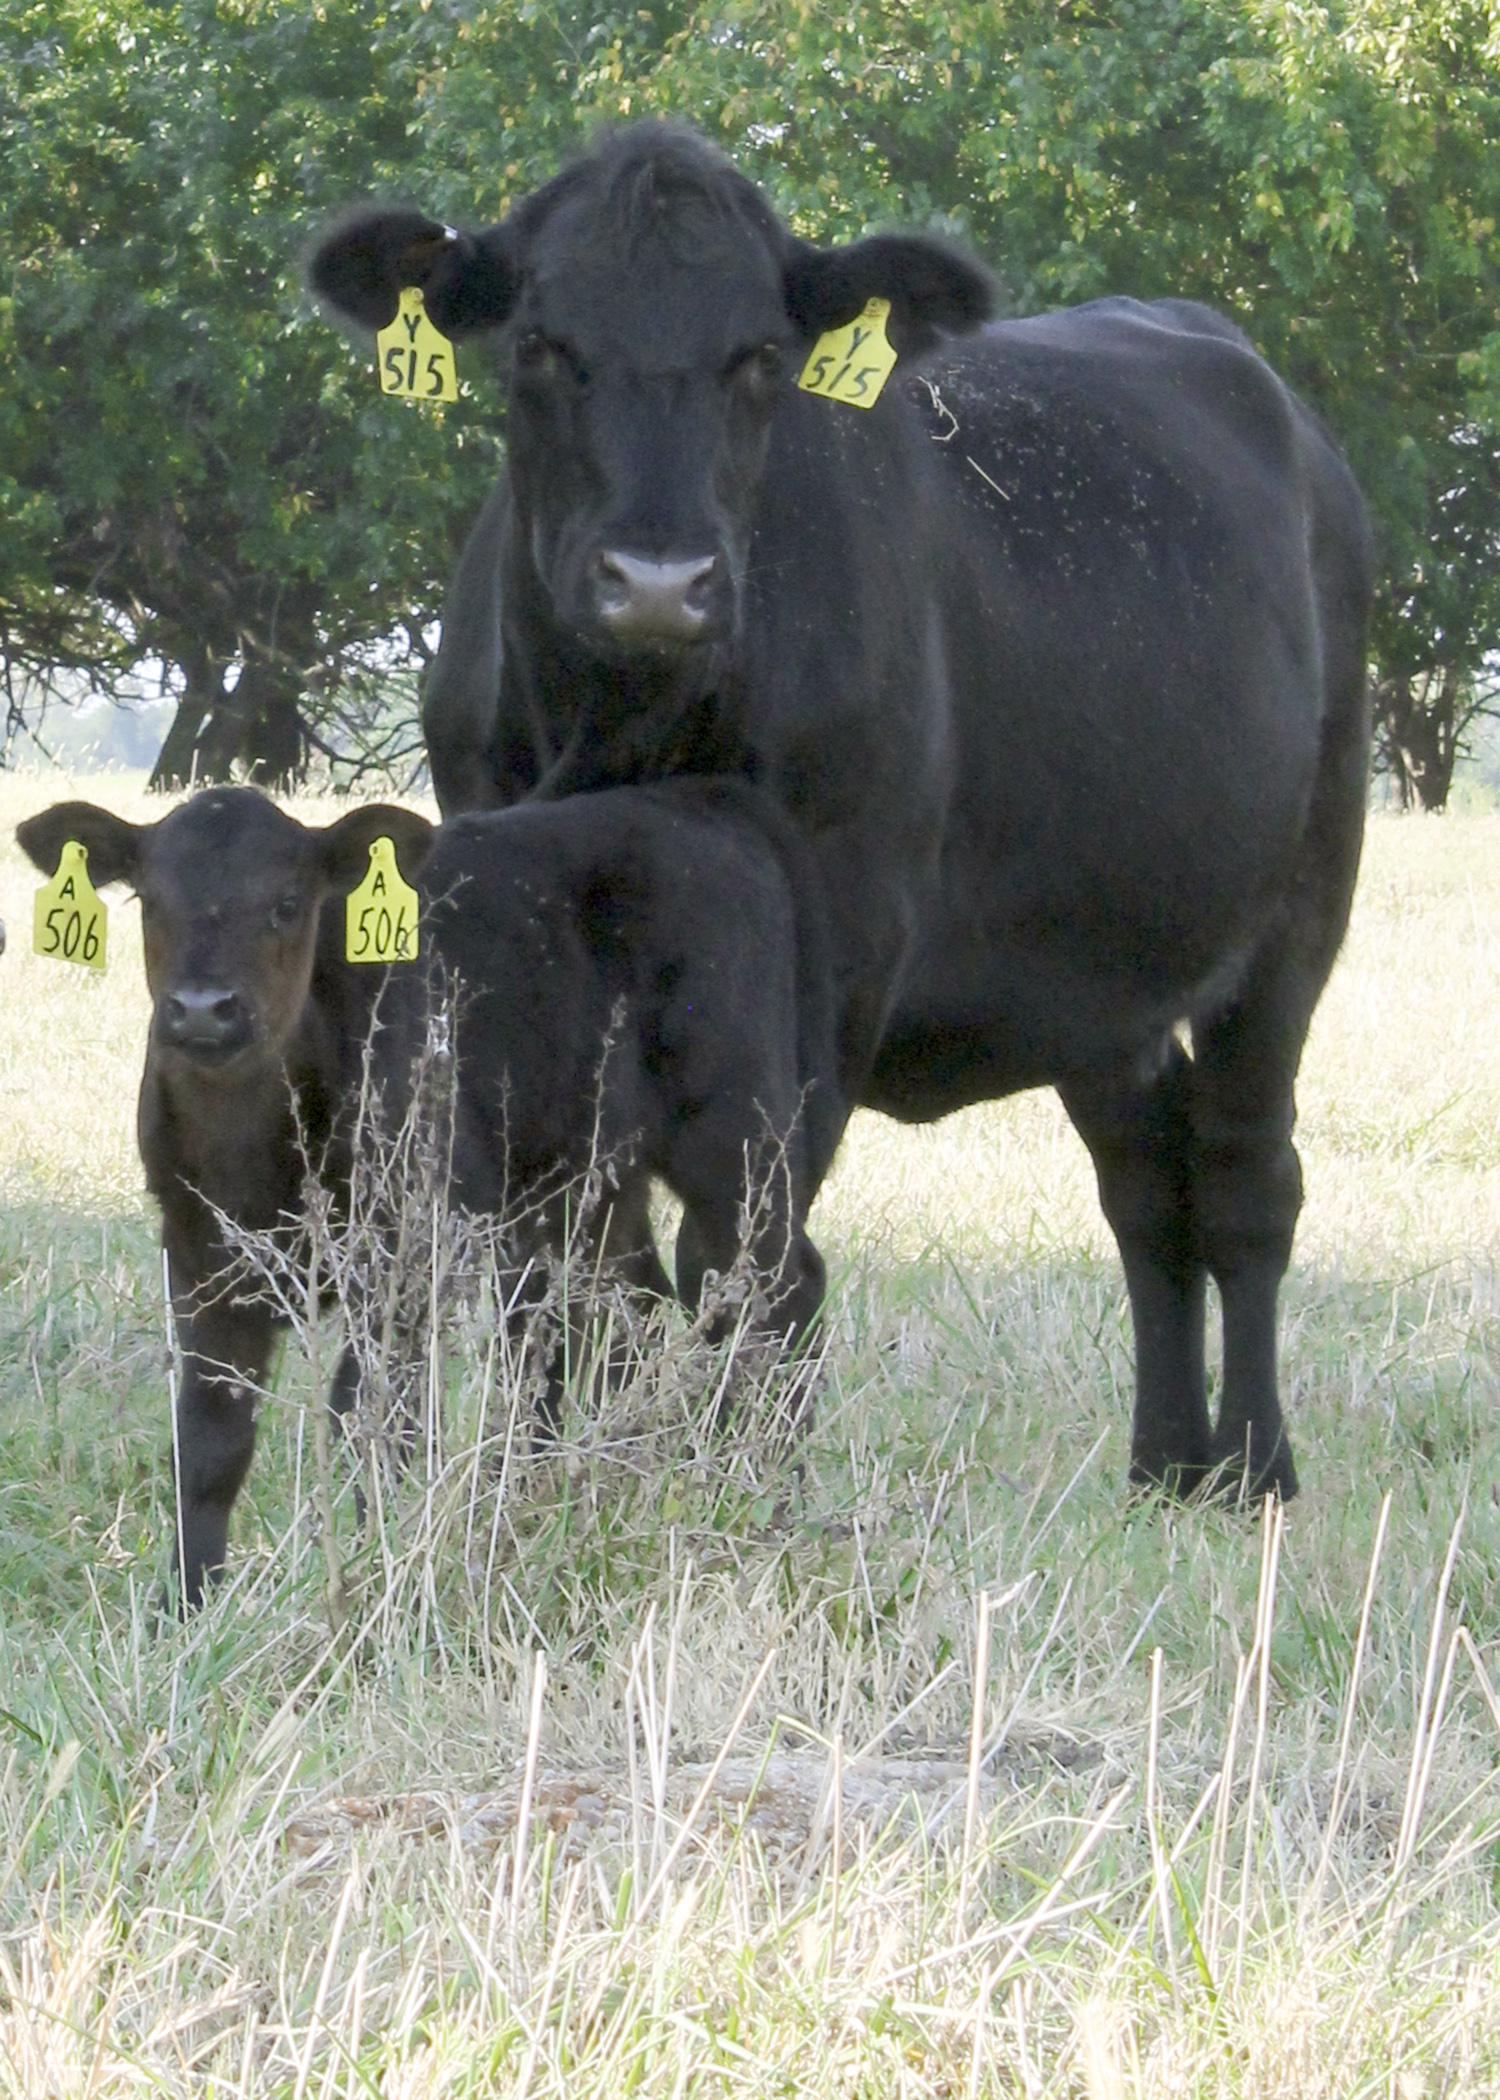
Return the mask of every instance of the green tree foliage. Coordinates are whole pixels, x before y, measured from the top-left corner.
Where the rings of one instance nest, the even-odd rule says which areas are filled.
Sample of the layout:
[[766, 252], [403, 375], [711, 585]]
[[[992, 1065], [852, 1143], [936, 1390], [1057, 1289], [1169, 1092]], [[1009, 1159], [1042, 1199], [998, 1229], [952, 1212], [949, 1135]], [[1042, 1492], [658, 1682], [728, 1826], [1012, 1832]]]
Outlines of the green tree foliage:
[[270, 662], [322, 682], [321, 706], [400, 620], [417, 632], [434, 614], [454, 535], [474, 506], [502, 423], [480, 349], [462, 355], [467, 398], [443, 414], [401, 409], [375, 396], [364, 361], [298, 298], [294, 264], [310, 230], [342, 201], [370, 193], [416, 197], [452, 220], [486, 221], [555, 167], [595, 123], [655, 113], [687, 117], [726, 146], [808, 236], [835, 239], [890, 220], [937, 222], [967, 236], [995, 263], [1017, 309], [1116, 292], [1199, 296], [1227, 309], [1325, 414], [1352, 457], [1377, 515], [1383, 580], [1374, 651], [1388, 756], [1416, 793], [1441, 801], [1466, 712], [1482, 700], [1484, 658], [1500, 645], [1500, 268], [1500, 28], [1483, 0], [969, 0], [877, 6], [845, 0], [659, 0], [639, 7], [444, 0], [405, 9], [242, 0], [171, 7], [67, 0], [61, 9], [21, 6], [0, 32], [21, 91], [0, 122], [10, 174], [0, 207], [16, 277], [0, 317], [0, 615], [63, 661], [108, 660], [143, 643], [191, 672], [195, 636], [235, 743], [225, 670]]
[[0, 299], [0, 618], [11, 677], [85, 667], [106, 683], [127, 665], [154, 657], [173, 667], [182, 702], [159, 769], [164, 779], [219, 776], [240, 760], [264, 778], [295, 772], [305, 752], [299, 717], [314, 723], [401, 615], [430, 613], [448, 553], [448, 518], [466, 452], [482, 475], [480, 434], [381, 401], [367, 370], [308, 308], [298, 288], [298, 253], [330, 202], [397, 180], [410, 160], [411, 100], [382, 8], [204, 0], [173, 5], [49, 3], [12, 8], [0, 26], [1, 252], [9, 258]]

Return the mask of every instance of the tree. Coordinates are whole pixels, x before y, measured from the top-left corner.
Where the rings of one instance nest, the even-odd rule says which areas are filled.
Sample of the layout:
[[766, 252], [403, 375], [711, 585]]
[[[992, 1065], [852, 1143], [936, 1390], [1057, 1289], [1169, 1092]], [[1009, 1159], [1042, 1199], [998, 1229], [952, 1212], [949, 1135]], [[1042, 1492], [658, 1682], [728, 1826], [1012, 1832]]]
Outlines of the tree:
[[410, 152], [400, 49], [379, 6], [307, 7], [243, 0], [97, 5], [18, 7], [0, 24], [0, 134], [8, 170], [0, 217], [11, 268], [0, 307], [0, 631], [11, 679], [81, 669], [103, 691], [150, 658], [169, 665], [179, 709], [156, 769], [159, 782], [222, 777], [236, 764], [265, 780], [294, 775], [319, 727], [405, 616], [413, 642], [437, 609], [464, 469], [476, 488], [490, 465], [487, 445], [379, 398], [369, 372], [309, 309], [297, 283], [298, 255], [316, 218], [350, 195], [378, 185]]

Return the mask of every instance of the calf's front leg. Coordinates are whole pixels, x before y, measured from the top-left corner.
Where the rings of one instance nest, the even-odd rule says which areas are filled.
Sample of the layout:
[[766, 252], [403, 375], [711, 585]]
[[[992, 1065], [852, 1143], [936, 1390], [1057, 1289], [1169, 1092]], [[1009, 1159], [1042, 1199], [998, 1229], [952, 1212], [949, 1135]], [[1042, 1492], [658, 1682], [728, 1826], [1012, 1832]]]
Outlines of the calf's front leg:
[[180, 1356], [174, 1453], [177, 1522], [178, 1605], [184, 1614], [199, 1608], [207, 1585], [225, 1563], [230, 1512], [249, 1469], [254, 1448], [256, 1396], [264, 1381], [274, 1341], [274, 1322], [268, 1307], [237, 1304], [224, 1297], [205, 1302], [201, 1290], [182, 1286], [174, 1272], [172, 1298]]

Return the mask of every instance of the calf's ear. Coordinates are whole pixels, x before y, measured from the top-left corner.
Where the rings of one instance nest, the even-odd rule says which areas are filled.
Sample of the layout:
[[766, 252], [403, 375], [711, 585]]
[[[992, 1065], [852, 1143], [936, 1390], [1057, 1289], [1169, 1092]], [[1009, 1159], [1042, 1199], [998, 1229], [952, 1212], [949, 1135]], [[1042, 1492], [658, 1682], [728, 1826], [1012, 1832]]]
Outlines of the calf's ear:
[[314, 835], [319, 839], [322, 864], [330, 889], [336, 893], [354, 888], [368, 871], [370, 846], [377, 838], [388, 837], [393, 841], [398, 869], [405, 879], [411, 881], [426, 859], [437, 829], [426, 817], [398, 805], [372, 804], [359, 807]]
[[57, 871], [64, 845], [73, 840], [87, 848], [89, 877], [96, 886], [118, 881], [136, 882], [150, 826], [135, 825], [98, 806], [86, 802], [74, 801], [59, 803], [21, 823], [16, 830], [17, 840], [34, 865], [49, 878]]
[[970, 332], [993, 314], [996, 301], [994, 282], [980, 263], [959, 248], [933, 235], [878, 234], [840, 248], [820, 250], [805, 242], [795, 242], [784, 269], [785, 299], [790, 318], [809, 336], [843, 325], [857, 317], [868, 300], [877, 297], [891, 301], [889, 339], [900, 355], [911, 356], [930, 346], [942, 335]]
[[476, 235], [456, 231], [411, 207], [360, 206], [329, 227], [314, 243], [305, 260], [306, 277], [314, 293], [343, 318], [367, 329], [381, 329], [395, 319], [402, 289], [421, 287], [428, 316], [443, 334], [456, 338], [501, 326], [509, 316], [519, 285], [504, 226]]

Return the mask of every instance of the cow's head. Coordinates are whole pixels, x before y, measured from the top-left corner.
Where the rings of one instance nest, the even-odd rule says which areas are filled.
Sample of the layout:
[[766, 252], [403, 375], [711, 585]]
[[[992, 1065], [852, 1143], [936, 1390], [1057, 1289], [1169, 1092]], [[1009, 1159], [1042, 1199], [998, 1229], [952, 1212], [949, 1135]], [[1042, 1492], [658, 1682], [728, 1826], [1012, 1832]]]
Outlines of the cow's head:
[[421, 286], [432, 321], [455, 339], [501, 330], [509, 363], [511, 484], [527, 544], [556, 621], [605, 658], [686, 654], [733, 632], [753, 507], [771, 420], [820, 332], [854, 319], [871, 296], [891, 301], [890, 339], [903, 356], [980, 322], [991, 309], [990, 281], [972, 260], [930, 236], [881, 235], [823, 252], [790, 234], [750, 182], [706, 142], [678, 127], [649, 123], [611, 134], [492, 229], [460, 234], [412, 209], [363, 209], [326, 234], [309, 259], [313, 289], [348, 320], [376, 329], [394, 319], [402, 287]]
[[352, 890], [368, 869], [370, 843], [379, 836], [392, 837], [402, 871], [409, 876], [427, 853], [434, 827], [416, 813], [391, 805], [363, 805], [324, 829], [305, 827], [252, 789], [208, 789], [153, 824], [135, 824], [89, 802], [62, 802], [20, 824], [16, 834], [25, 853], [50, 877], [70, 839], [86, 847], [90, 877], [97, 886], [119, 882], [131, 884], [142, 902], [146, 976], [153, 1003], [152, 1049], [166, 1068], [241, 1076], [276, 1061], [289, 1043], [309, 994], [320, 905], [329, 895]]

